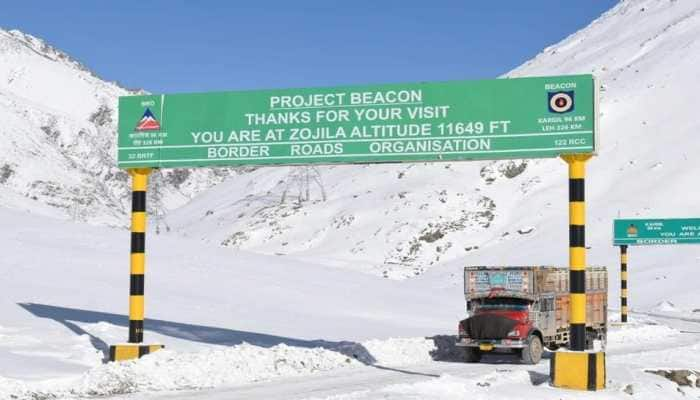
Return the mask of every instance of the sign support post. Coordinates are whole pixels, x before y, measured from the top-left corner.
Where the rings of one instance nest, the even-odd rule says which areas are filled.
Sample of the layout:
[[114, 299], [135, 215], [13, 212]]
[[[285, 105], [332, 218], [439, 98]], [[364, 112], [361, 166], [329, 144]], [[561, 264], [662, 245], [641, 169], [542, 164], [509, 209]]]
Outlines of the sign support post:
[[569, 253], [570, 275], [570, 319], [569, 348], [574, 351], [585, 351], [586, 299], [585, 285], [586, 263], [585, 232], [585, 162], [592, 156], [588, 155], [567, 155], [562, 157], [568, 164], [569, 170]]
[[129, 318], [129, 331], [128, 344], [121, 344], [110, 346], [110, 361], [119, 361], [137, 358], [164, 347], [160, 345], [143, 345], [144, 317], [145, 247], [146, 219], [146, 195], [150, 168], [129, 169], [129, 174], [132, 178], [132, 201], [131, 234], [130, 277]]
[[628, 319], [627, 288], [627, 245], [620, 245], [621, 279], [621, 322], [626, 323]]
[[552, 384], [556, 387], [593, 391], [605, 388], [605, 352], [586, 352], [586, 266], [585, 227], [585, 163], [591, 158], [591, 154], [562, 155], [563, 160], [568, 163], [569, 181], [569, 249], [570, 281], [569, 285], [570, 299], [569, 319], [570, 327], [568, 352], [556, 352], [551, 360], [550, 373]]

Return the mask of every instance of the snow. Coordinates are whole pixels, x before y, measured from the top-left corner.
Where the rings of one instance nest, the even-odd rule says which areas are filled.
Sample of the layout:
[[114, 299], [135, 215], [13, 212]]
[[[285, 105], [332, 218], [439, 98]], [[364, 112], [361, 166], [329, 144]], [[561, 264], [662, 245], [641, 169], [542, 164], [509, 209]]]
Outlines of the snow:
[[437, 349], [432, 339], [420, 338], [388, 338], [386, 339], [374, 339], [362, 342], [362, 346], [372, 357], [374, 363], [386, 366], [403, 366], [424, 363], [432, 361], [431, 353]]
[[111, 396], [127, 399], [453, 399], [457, 398], [626, 399], [698, 398], [700, 389], [680, 386], [646, 369], [700, 369], [700, 299], [694, 277], [700, 264], [696, 246], [630, 247], [628, 267], [630, 323], [619, 324], [619, 251], [610, 244], [613, 217], [686, 217], [699, 214], [696, 155], [700, 149], [693, 85], [700, 77], [700, 3], [692, 1], [624, 0], [589, 26], [551, 47], [507, 76], [593, 73], [601, 80], [601, 153], [588, 164], [587, 195], [588, 264], [609, 267], [610, 330], [607, 343], [608, 389], [598, 393], [563, 391], [549, 386], [547, 361], [535, 366], [521, 365], [508, 355], [488, 355], [482, 364], [466, 364], [444, 358], [446, 345], [463, 315], [462, 270], [465, 265], [566, 265], [568, 259], [567, 176], [562, 160], [547, 160], [223, 170], [161, 170], [149, 201], [165, 214], [152, 219], [147, 241], [146, 343], [164, 343], [167, 348], [136, 361], [104, 364], [105, 349], [127, 338], [128, 278], [127, 179], [114, 165], [114, 122], [109, 117], [123, 88], [102, 81], [70, 57], [24, 33], [0, 31], [0, 132], [7, 140], [0, 144], [0, 242], [4, 251], [0, 271], [0, 399], [66, 398]]
[[[53, 217], [94, 224], [124, 226], [129, 208], [128, 175], [116, 167], [116, 129], [118, 97], [141, 92], [125, 89], [112, 82], [105, 82], [79, 62], [40, 39], [25, 33], [0, 29], [0, 132], [3, 138], [0, 148], [0, 206]], [[197, 193], [219, 182], [237, 171], [229, 169], [207, 170], [179, 170], [155, 171], [152, 177], [152, 208], [160, 213], [183, 204]]]
[[616, 325], [608, 334], [606, 350], [609, 349], [614, 352], [619, 352], [622, 350], [628, 351], [653, 347], [657, 343], [663, 342], [665, 340], [682, 340], [683, 334], [677, 329], [659, 323], [652, 319], [635, 317], [629, 323]]
[[[454, 333], [454, 325], [464, 316], [461, 275], [437, 274], [431, 271], [408, 281], [381, 279], [368, 274], [239, 251], [231, 259], [231, 250], [170, 235], [156, 235], [149, 231], [148, 247], [146, 343], [165, 343], [167, 348], [136, 361], [103, 364], [105, 345], [118, 343], [126, 339], [127, 259], [128, 231], [88, 226], [0, 209], [0, 217], [15, 229], [0, 231], [0, 242], [13, 244], [14, 252], [8, 253], [1, 273], [3, 281], [12, 282], [0, 303], [2, 322], [0, 329], [0, 398], [14, 396], [20, 399], [123, 395], [191, 398], [195, 390], [216, 389], [224, 399], [239, 391], [248, 391], [250, 398], [265, 398], [279, 384], [278, 398], [312, 398], [322, 392], [338, 398], [418, 398], [437, 384], [432, 398], [451, 398], [471, 389], [479, 396], [506, 395], [508, 391], [556, 396], [546, 384], [532, 386], [531, 379], [546, 380], [546, 361], [535, 367], [515, 364], [512, 356], [494, 356], [483, 364], [473, 365], [435, 360], [439, 345], [427, 336]], [[666, 321], [634, 314], [628, 326], [612, 325], [607, 346], [609, 371], [624, 371], [622, 378], [614, 378], [610, 383], [622, 387], [627, 382], [663, 381], [659, 376], [647, 377], [641, 368], [698, 368], [700, 354], [696, 351], [699, 335], [697, 323], [675, 320]], [[649, 389], [656, 397], [661, 392], [655, 386]], [[295, 396], [285, 392], [285, 385], [290, 385]], [[203, 396], [217, 395], [205, 390]]]
[[148, 391], [199, 389], [209, 388], [224, 384], [238, 384], [268, 380], [282, 376], [305, 375], [320, 371], [350, 367], [358, 362], [339, 353], [318, 348], [310, 349], [286, 346], [282, 344], [267, 348], [244, 344], [220, 349], [209, 349], [193, 353], [179, 354], [169, 350], [163, 350], [136, 361], [100, 365], [76, 378], [60, 379], [30, 383], [4, 379], [0, 395], [4, 395], [35, 396], [103, 396]]
[[[366, 352], [356, 346], [358, 342], [376, 337], [431, 335], [437, 329], [450, 332], [464, 305], [449, 298], [436, 299], [432, 281], [407, 285], [358, 273], [351, 274], [322, 266], [283, 260], [278, 257], [239, 252], [232, 258], [229, 250], [171, 236], [166, 237], [149, 232], [148, 241], [147, 301], [148, 329], [145, 340], [167, 344], [168, 350], [195, 351], [208, 346], [219, 348], [247, 343], [265, 348], [283, 345], [306, 348], [346, 349], [362, 358]], [[4, 256], [0, 276], [3, 282], [9, 282], [0, 301], [2, 317], [0, 349], [0, 376], [32, 380], [63, 377], [101, 365], [106, 345], [122, 342], [127, 337], [125, 312], [128, 298], [128, 231], [78, 224], [0, 209], [0, 217], [12, 230], [0, 229], [0, 240], [14, 250]], [[400, 362], [416, 356], [407, 352], [426, 349], [425, 339], [404, 341], [396, 339], [395, 347], [404, 349]], [[382, 344], [369, 341], [368, 345], [381, 356]], [[454, 294], [461, 299], [460, 286], [455, 286]], [[406, 307], [415, 300], [422, 304]]]
[[667, 301], [662, 301], [655, 306], [651, 308], [651, 311], [656, 312], [662, 312], [666, 313], [673, 312], [678, 312], [678, 311], [675, 306], [671, 302]]

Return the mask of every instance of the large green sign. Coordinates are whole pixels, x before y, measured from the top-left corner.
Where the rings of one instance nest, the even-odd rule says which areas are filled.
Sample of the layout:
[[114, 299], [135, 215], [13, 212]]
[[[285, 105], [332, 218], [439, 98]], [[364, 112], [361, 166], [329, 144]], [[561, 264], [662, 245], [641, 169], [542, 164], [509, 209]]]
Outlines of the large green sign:
[[567, 76], [346, 87], [135, 96], [121, 97], [119, 103], [118, 165], [124, 168], [149, 167], [183, 167], [225, 165], [338, 163], [362, 163], [550, 157], [571, 153], [590, 153], [596, 151], [596, 88], [592, 75]]
[[691, 244], [695, 243], [700, 244], [700, 218], [694, 218], [690, 219], [618, 219], [614, 220], [614, 245], [657, 245], [680, 244]]

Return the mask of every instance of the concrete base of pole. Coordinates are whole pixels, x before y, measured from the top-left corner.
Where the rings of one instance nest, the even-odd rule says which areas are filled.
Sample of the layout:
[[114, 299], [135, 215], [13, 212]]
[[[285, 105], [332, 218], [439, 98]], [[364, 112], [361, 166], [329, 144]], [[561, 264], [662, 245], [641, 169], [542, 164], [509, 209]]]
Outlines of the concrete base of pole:
[[578, 390], [595, 391], [605, 389], [606, 377], [605, 352], [588, 352], [566, 351], [559, 351], [554, 353], [550, 361], [550, 374], [551, 382], [554, 387]]
[[122, 361], [136, 359], [148, 354], [152, 353], [165, 347], [164, 345], [154, 344], [156, 345], [148, 345], [133, 343], [128, 343], [124, 344], [119, 344], [110, 346], [109, 351], [109, 361]]

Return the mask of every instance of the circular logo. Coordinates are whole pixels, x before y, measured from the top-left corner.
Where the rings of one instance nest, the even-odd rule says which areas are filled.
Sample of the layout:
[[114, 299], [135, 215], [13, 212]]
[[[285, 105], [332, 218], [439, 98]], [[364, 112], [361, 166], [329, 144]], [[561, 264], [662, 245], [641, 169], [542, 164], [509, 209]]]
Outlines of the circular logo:
[[560, 92], [562, 93], [557, 93], [550, 97], [550, 106], [551, 110], [555, 112], [562, 113], [569, 111], [572, 107], [573, 103], [572, 97], [567, 93]]

